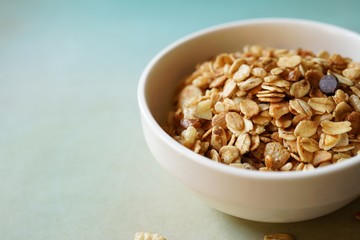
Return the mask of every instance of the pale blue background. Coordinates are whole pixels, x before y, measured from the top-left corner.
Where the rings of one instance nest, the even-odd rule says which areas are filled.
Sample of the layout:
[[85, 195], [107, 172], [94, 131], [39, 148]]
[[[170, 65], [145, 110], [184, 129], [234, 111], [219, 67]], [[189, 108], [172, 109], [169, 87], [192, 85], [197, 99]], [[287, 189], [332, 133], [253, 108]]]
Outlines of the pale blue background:
[[360, 32], [360, 1], [194, 1], [48, 1], [42, 0], [24, 1], [0, 0], [0, 239], [29, 239], [33, 240], [66, 239], [106, 240], [132, 239], [136, 231], [160, 232], [170, 240], [197, 239], [262, 239], [267, 232], [290, 232], [298, 239], [360, 239], [360, 222], [353, 217], [354, 212], [360, 210], [360, 199], [333, 214], [307, 222], [288, 224], [273, 224], [259, 223], [238, 219], [211, 209], [195, 198], [179, 183], [161, 169], [150, 154], [145, 144], [140, 126], [136, 95], [137, 82], [144, 67], [156, 53], [173, 41], [190, 33], [213, 25], [242, 19], [264, 17], [288, 17], [312, 19], [334, 24]]

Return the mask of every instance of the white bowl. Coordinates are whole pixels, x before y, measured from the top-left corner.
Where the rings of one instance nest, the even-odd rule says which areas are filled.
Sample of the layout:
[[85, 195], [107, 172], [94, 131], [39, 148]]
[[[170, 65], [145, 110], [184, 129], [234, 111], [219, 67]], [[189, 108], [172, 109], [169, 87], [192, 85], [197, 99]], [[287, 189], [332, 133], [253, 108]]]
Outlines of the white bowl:
[[196, 64], [222, 52], [231, 52], [239, 50], [246, 44], [260, 44], [266, 46], [295, 49], [299, 47], [315, 51], [326, 50], [332, 53], [337, 53], [355, 60], [360, 61], [360, 36], [356, 33], [331, 25], [306, 20], [286, 19], [258, 19], [234, 22], [206, 29], [188, 36], [173, 43], [158, 54], [147, 66], [142, 74], [138, 88], [138, 99], [145, 138], [151, 151], [161, 166], [173, 175], [199, 197], [216, 209], [235, 216], [246, 219], [265, 222], [291, 222], [307, 220], [327, 214], [341, 208], [355, 199], [360, 195], [360, 155], [340, 163], [305, 172], [262, 172], [233, 168], [210, 160], [189, 150], [170, 137], [161, 127], [165, 120], [168, 112], [172, 106], [174, 93], [179, 81], [187, 74], [191, 72]]

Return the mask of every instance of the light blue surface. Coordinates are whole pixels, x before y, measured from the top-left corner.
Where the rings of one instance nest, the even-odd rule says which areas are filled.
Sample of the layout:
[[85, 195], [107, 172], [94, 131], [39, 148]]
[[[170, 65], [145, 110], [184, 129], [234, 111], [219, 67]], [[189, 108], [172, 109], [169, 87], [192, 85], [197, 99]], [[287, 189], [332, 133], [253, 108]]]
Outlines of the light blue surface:
[[288, 224], [269, 224], [252, 222], [235, 218], [213, 210], [191, 196], [187, 190], [159, 167], [146, 147], [142, 134], [136, 98], [136, 90], [138, 79], [144, 67], [155, 54], [173, 41], [188, 34], [209, 26], [242, 19], [264, 17], [288, 17], [312, 19], [334, 24], [360, 32], [360, 1], [175, 1], [12, 1], [0, 1], [0, 194], [0, 239], [88, 239], [132, 239], [136, 231], [160, 232], [170, 240], [183, 239], [262, 239], [267, 232], [290, 232], [298, 239], [360, 239], [360, 222], [353, 217], [354, 212], [360, 210], [360, 199], [333, 214], [307, 222]]

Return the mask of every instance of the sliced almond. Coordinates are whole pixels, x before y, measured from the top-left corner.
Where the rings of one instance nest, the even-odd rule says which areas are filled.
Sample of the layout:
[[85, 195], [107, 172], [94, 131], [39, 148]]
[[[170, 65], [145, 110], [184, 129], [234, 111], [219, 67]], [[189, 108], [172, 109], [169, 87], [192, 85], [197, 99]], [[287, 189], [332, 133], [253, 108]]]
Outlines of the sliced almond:
[[199, 102], [196, 106], [194, 116], [198, 118], [208, 120], [212, 120], [212, 113], [211, 111], [212, 103], [210, 99]]

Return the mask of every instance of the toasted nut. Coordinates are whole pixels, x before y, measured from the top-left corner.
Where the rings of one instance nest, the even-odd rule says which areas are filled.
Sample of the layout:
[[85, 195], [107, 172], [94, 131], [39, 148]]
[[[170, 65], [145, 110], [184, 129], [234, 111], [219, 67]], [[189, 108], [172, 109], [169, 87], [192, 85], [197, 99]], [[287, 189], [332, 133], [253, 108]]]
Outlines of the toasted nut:
[[196, 106], [194, 116], [198, 118], [208, 120], [212, 120], [212, 114], [211, 110], [212, 104], [210, 99], [199, 102]]

